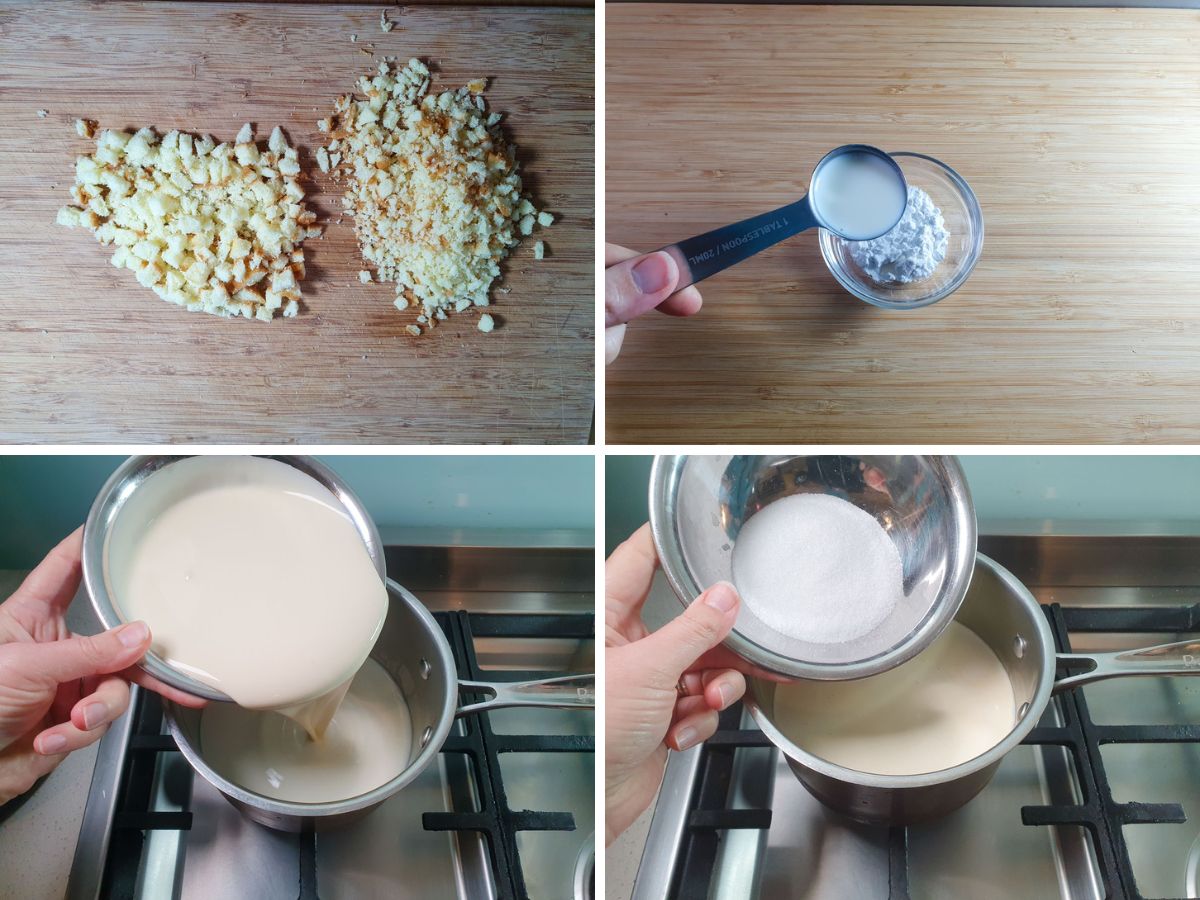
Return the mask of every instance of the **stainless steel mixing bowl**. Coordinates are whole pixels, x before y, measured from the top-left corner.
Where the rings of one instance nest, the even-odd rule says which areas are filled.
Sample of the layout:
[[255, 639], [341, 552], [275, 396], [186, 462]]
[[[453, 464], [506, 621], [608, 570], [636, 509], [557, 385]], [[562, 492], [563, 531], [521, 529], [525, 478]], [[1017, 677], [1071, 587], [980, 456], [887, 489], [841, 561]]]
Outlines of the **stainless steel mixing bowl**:
[[770, 503], [792, 494], [823, 493], [839, 497], [870, 513], [894, 541], [903, 565], [904, 598], [882, 624], [864, 636], [848, 642], [824, 644], [805, 642], [781, 634], [765, 625], [743, 603], [734, 629], [724, 644], [746, 659], [770, 671], [791, 677], [841, 681], [876, 674], [910, 659], [931, 643], [953, 619], [970, 583], [976, 552], [976, 519], [968, 487], [956, 459], [944, 456], [719, 456], [658, 456], [652, 470], [649, 501], [651, 527], [664, 573], [685, 606], [716, 581], [732, 581], [732, 558], [739, 532], [747, 520]]
[[[177, 745], [194, 770], [217, 788], [230, 802], [252, 820], [275, 829], [296, 832], [310, 825], [320, 831], [347, 824], [363, 816], [413, 781], [436, 758], [457, 716], [512, 706], [594, 708], [594, 675], [569, 676], [532, 682], [459, 682], [450, 644], [433, 617], [409, 591], [388, 580], [389, 606], [383, 629], [370, 655], [395, 681], [408, 705], [413, 729], [413, 756], [407, 767], [394, 778], [375, 789], [354, 797], [319, 803], [299, 803], [279, 800], [250, 791], [224, 777], [207, 762], [199, 728], [203, 712], [164, 701], [165, 718]], [[459, 692], [484, 695], [487, 699], [459, 707]]]
[[594, 880], [595, 846], [594, 840], [595, 836], [594, 831], [585, 841], [578, 854], [573, 873], [574, 900], [593, 900], [595, 891]]
[[[106, 630], [124, 623], [114, 599], [108, 559], [110, 535], [126, 504], [155, 473], [189, 456], [134, 456], [125, 461], [104, 484], [92, 506], [84, 526], [82, 558], [83, 580], [98, 618]], [[375, 526], [362, 503], [333, 471], [312, 457], [298, 456], [268, 456], [309, 476], [330, 491], [345, 509], [362, 538], [381, 580], [387, 578], [383, 546]], [[162, 682], [197, 696], [212, 700], [230, 700], [226, 694], [198, 681], [151, 652], [141, 662], [142, 668]]]

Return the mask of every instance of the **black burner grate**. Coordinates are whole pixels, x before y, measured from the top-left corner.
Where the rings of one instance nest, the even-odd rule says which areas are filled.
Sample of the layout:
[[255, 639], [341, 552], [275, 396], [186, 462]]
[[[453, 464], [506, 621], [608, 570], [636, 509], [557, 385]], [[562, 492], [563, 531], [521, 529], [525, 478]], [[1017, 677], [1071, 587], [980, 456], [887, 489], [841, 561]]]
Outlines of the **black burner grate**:
[[[1125, 825], [1186, 822], [1182, 807], [1174, 803], [1119, 803], [1114, 800], [1099, 748], [1102, 744], [1200, 742], [1200, 725], [1098, 725], [1091, 720], [1082, 689], [1064, 693], [1059, 699], [1064, 725], [1033, 728], [1023, 744], [1062, 746], [1072, 755], [1084, 800], [1082, 804], [1023, 807], [1020, 816], [1025, 825], [1076, 825], [1091, 832], [1107, 900], [1144, 900], [1137, 888], [1123, 831]], [[703, 745], [683, 841], [669, 896], [676, 898], [707, 897], [721, 832], [728, 829], [765, 829], [771, 826], [771, 811], [762, 809], [736, 810], [726, 807], [736, 749], [773, 747], [758, 729], [739, 729], [742, 712], [740, 704], [721, 713], [719, 731]], [[1200, 630], [1200, 604], [1188, 607], [1089, 608], [1044, 606], [1059, 652], [1071, 653], [1069, 632], [1139, 632], [1169, 634]], [[895, 827], [889, 830], [889, 900], [910, 900], [907, 828]]]
[[772, 814], [770, 809], [729, 809], [727, 804], [736, 750], [740, 748], [770, 748], [774, 747], [759, 729], [740, 729], [742, 707], [740, 703], [723, 711], [719, 717], [718, 731], [702, 745], [696, 784], [687, 819], [679, 864], [676, 868], [670, 894], [674, 898], [707, 897], [720, 839], [720, 832], [729, 829], [766, 829], [770, 827]]
[[[509, 806], [499, 762], [500, 753], [525, 752], [594, 752], [595, 737], [582, 735], [514, 735], [494, 733], [488, 715], [475, 715], [462, 718], [462, 734], [451, 733], [441, 752], [464, 754], [470, 759], [479, 793], [479, 810], [466, 812], [428, 812], [422, 817], [426, 830], [479, 832], [485, 836], [499, 900], [517, 900], [528, 897], [515, 838], [518, 831], [574, 831], [574, 817], [566, 812], [513, 811]], [[474, 646], [474, 637], [539, 638], [545, 637], [591, 639], [594, 635], [594, 615], [469, 614], [461, 611], [434, 614], [451, 645], [461, 680], [519, 681], [547, 677], [546, 672], [480, 670]]]
[[[575, 823], [571, 813], [510, 810], [499, 766], [499, 754], [513, 752], [594, 752], [595, 737], [574, 735], [513, 735], [493, 733], [487, 714], [464, 717], [464, 734], [451, 734], [441, 751], [465, 754], [470, 760], [480, 799], [480, 812], [425, 812], [422, 823], [428, 831], [481, 831], [485, 836], [499, 900], [523, 900], [527, 895], [515, 839], [518, 831], [574, 831]], [[154, 775], [160, 752], [179, 752], [172, 736], [160, 733], [163, 725], [162, 702], [157, 695], [141, 689], [134, 703], [132, 732], [121, 779], [99, 896], [121, 900], [134, 897], [146, 831], [192, 829], [192, 812], [169, 812], [152, 810]], [[449, 639], [461, 680], [518, 681], [551, 676], [545, 672], [481, 670], [475, 652], [474, 637], [594, 639], [594, 614], [489, 614], [458, 611], [433, 614]], [[316, 900], [316, 838], [311, 828], [300, 835], [296, 886], [298, 900]]]
[[[1059, 696], [1064, 723], [1061, 727], [1035, 727], [1024, 744], [1064, 746], [1072, 756], [1081, 784], [1083, 804], [1023, 807], [1021, 820], [1028, 825], [1074, 825], [1083, 827], [1091, 834], [1106, 894], [1112, 900], [1143, 900], [1136, 884], [1123, 831], [1125, 825], [1164, 823], [1178, 824], [1187, 821], [1181, 806], [1175, 803], [1119, 803], [1114, 800], [1100, 751], [1101, 744], [1200, 741], [1200, 728], [1192, 726], [1102, 726], [1092, 722], [1083, 691], [1076, 689]], [[1058, 652], [1071, 653], [1069, 631], [1098, 632], [1114, 631], [1114, 626], [1141, 631], [1172, 632], [1180, 622], [1180, 608], [1141, 608], [1123, 611], [1125, 615], [1112, 615], [1122, 611], [1064, 607], [1054, 604], [1043, 608], [1051, 624]], [[1075, 670], [1069, 667], [1066, 674], [1075, 674]]]
[[162, 704], [159, 696], [146, 690], [139, 690], [134, 704], [132, 729], [113, 820], [111, 837], [106, 856], [100, 897], [131, 898], [135, 896], [138, 870], [146, 832], [153, 830], [189, 830], [192, 825], [192, 812], [161, 812], [152, 810], [154, 773], [158, 762], [158, 755], [163, 752], [178, 752], [178, 747], [170, 735], [160, 733], [163, 721]]

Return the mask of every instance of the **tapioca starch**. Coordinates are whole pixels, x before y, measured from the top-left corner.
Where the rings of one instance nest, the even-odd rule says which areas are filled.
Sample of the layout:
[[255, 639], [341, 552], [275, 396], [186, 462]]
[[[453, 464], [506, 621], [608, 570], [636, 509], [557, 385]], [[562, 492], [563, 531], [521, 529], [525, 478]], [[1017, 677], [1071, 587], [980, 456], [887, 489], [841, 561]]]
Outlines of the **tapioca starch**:
[[905, 284], [923, 280], [931, 276], [947, 255], [949, 236], [942, 211], [936, 206], [928, 193], [920, 188], [909, 185], [906, 209], [902, 218], [893, 229], [877, 239], [848, 244], [850, 255], [870, 279], [880, 284], [894, 283]]

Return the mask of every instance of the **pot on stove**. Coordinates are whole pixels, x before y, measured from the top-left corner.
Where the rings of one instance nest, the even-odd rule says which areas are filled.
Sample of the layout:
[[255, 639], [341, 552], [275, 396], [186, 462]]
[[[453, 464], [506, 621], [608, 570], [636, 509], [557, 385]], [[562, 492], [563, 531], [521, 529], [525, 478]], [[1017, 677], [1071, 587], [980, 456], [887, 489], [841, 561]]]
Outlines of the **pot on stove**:
[[[200, 737], [201, 712], [164, 701], [164, 716], [174, 739], [190, 765], [251, 820], [278, 830], [297, 832], [309, 827], [323, 830], [347, 824], [363, 816], [408, 785], [436, 758], [457, 717], [506, 707], [529, 706], [572, 708], [595, 708], [594, 675], [581, 675], [518, 683], [459, 682], [449, 642], [430, 613], [409, 591], [388, 579], [389, 608], [382, 630], [370, 656], [393, 677], [409, 707], [414, 733], [413, 755], [407, 767], [386, 783], [366, 793], [336, 801], [302, 803], [279, 800], [250, 791], [226, 779], [207, 763]], [[459, 693], [484, 694], [485, 700], [459, 705]]]
[[[968, 802], [988, 784], [1004, 757], [1026, 737], [1039, 720], [1054, 693], [1094, 681], [1128, 675], [1200, 674], [1200, 641], [1185, 641], [1136, 650], [1091, 654], [1055, 654], [1052, 632], [1037, 601], [1015, 576], [984, 555], [978, 554], [969, 590], [955, 618], [989, 645], [1004, 667], [1012, 684], [1017, 711], [1014, 725], [1005, 738], [981, 755], [949, 769], [917, 775], [880, 775], [850, 770], [811, 754], [784, 735], [773, 723], [776, 683], [751, 678], [746, 703], [760, 729], [782, 751], [792, 772], [817, 799], [832, 809], [860, 822], [879, 825], [913, 824], [944, 816]], [[1057, 666], [1088, 666], [1086, 671], [1054, 680]]]

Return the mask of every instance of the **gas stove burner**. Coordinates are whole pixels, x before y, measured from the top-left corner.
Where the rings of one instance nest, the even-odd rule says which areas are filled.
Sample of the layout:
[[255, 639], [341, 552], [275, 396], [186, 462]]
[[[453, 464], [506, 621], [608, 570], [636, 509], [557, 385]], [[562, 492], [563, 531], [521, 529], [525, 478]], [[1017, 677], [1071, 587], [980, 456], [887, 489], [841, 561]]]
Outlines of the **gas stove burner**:
[[[406, 788], [399, 803], [388, 800], [361, 821], [314, 835], [277, 833], [246, 819], [203, 778], [195, 778], [164, 726], [159, 696], [137, 688], [131, 709], [102, 739], [66, 895], [68, 899], [255, 896], [264, 900], [306, 900], [343, 892], [369, 892], [382, 883], [425, 896], [519, 900], [531, 896], [571, 896], [578, 883], [592, 900], [591, 868], [577, 842], [594, 827], [594, 722], [591, 711], [501, 709], [458, 722], [442, 747], [439, 761]], [[574, 547], [468, 548], [387, 547], [388, 566], [405, 574], [449, 640], [457, 673], [463, 681], [522, 681], [590, 670], [594, 655], [594, 550]], [[537, 608], [528, 608], [529, 596], [537, 596]]]
[[[1141, 900], [1145, 897], [1200, 900], [1200, 837], [1196, 833], [1195, 767], [1200, 763], [1200, 683], [1195, 679], [1142, 678], [1106, 682], [1056, 697], [1027, 740], [1008, 757], [993, 783], [954, 815], [922, 826], [887, 828], [854, 825], [823, 806], [794, 779], [779, 753], [738, 706], [723, 712], [715, 736], [691, 752], [671, 755], [634, 884], [632, 900], [709, 897], [715, 900], [803, 896], [809, 900], [840, 900], [849, 895], [904, 900], [929, 896], [1034, 897], [1058, 900]], [[1189, 538], [983, 537], [979, 549], [1009, 568], [1041, 603], [1061, 652], [1119, 650], [1184, 639], [1200, 631], [1200, 539]], [[653, 591], [667, 605], [675, 600], [663, 578]]]

